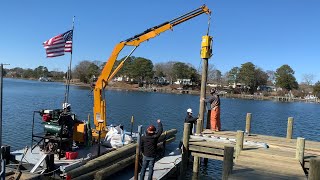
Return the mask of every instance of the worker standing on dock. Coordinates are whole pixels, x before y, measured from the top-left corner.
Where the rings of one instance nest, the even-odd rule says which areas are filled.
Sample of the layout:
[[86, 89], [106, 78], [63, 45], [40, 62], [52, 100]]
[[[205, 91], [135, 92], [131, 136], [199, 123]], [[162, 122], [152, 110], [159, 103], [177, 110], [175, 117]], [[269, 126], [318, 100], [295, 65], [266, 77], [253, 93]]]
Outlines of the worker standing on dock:
[[187, 111], [187, 115], [184, 122], [186, 123], [190, 123], [190, 135], [193, 134], [193, 126], [196, 122], [198, 118], [196, 117], [195, 119], [192, 115], [192, 113], [193, 113], [191, 108], [188, 108]]
[[[196, 122], [198, 118], [194, 118], [192, 115], [192, 109], [190, 108], [187, 109], [187, 114], [185, 118], [184, 123], [190, 123], [190, 132], [189, 130], [190, 134], [188, 135], [192, 135], [193, 133], [193, 126]], [[178, 148], [180, 149], [182, 146], [183, 143], [181, 138]]]
[[218, 92], [217, 94], [215, 88], [212, 88], [210, 91], [211, 96], [210, 98], [206, 100], [207, 99], [201, 99], [208, 103], [210, 103], [211, 110], [210, 123], [210, 129], [213, 131], [221, 131], [220, 113], [220, 100]]
[[140, 175], [140, 179], [143, 180], [145, 175], [145, 170], [146, 172], [147, 167], [149, 167], [149, 171], [148, 180], [152, 180], [153, 173], [153, 169], [155, 161], [157, 147], [157, 143], [160, 136], [162, 134], [163, 128], [162, 124], [160, 119], [157, 120], [158, 126], [158, 130], [156, 134], [156, 130], [155, 126], [151, 125], [147, 128], [146, 132], [146, 136], [143, 136], [141, 139], [141, 151], [143, 155], [143, 162], [141, 171]]

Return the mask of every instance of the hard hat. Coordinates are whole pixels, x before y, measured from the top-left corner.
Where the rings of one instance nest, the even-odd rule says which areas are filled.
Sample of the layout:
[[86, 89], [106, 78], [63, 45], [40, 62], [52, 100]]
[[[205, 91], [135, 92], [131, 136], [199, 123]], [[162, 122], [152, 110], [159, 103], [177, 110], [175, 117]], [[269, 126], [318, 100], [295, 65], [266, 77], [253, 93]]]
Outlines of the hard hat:
[[156, 129], [155, 126], [151, 125], [147, 128], [148, 133], [155, 133]]
[[188, 113], [192, 113], [192, 109], [190, 108], [188, 108], [187, 111]]
[[210, 91], [211, 94], [216, 92], [216, 89], [214, 88], [213, 87]]
[[65, 109], [71, 106], [71, 104], [67, 103], [63, 103], [62, 105], [63, 109]]

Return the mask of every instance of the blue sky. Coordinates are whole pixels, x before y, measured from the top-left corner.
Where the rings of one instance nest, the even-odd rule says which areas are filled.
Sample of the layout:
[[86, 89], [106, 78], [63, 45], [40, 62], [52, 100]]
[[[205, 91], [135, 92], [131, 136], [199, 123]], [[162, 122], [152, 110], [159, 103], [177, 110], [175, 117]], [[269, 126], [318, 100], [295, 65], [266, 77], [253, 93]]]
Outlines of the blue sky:
[[[5, 68], [19, 67], [32, 69], [42, 65], [47, 67], [51, 70], [66, 70], [69, 63], [70, 54], [60, 57], [47, 59], [42, 44], [47, 39], [71, 29], [73, 16], [75, 16], [74, 47], [73, 52], [73, 66], [84, 60], [95, 60], [106, 61], [110, 55], [113, 48], [117, 43], [144, 31], [148, 28], [170, 20], [205, 4], [213, 11], [210, 30], [210, 34], [214, 37], [213, 51], [214, 55], [208, 62], [224, 73], [234, 67], [250, 61], [264, 70], [275, 70], [284, 64], [290, 65], [295, 72], [296, 79], [300, 82], [304, 74], [311, 74], [315, 75], [314, 82], [320, 80], [320, 74], [318, 70], [320, 66], [320, 1], [314, 0], [270, 0], [266, 1], [248, 0], [207, 0], [191, 1], [173, 0], [150, 1], [144, 0], [126, 1], [122, 0], [112, 1], [101, 0], [95, 1], [77, 1], [73, 0], [65, 1], [60, 0], [52, 1], [29, 0], [25, 1], [10, 0], [0, 2], [0, 62], [11, 64]], [[140, 45], [133, 55], [150, 59], [155, 63], [173, 60], [192, 64], [197, 69], [201, 67], [200, 50], [201, 37], [206, 34], [208, 17], [204, 14], [175, 27], [173, 31], [168, 31], [153, 39]], [[132, 48], [125, 48], [119, 57], [127, 55]]]

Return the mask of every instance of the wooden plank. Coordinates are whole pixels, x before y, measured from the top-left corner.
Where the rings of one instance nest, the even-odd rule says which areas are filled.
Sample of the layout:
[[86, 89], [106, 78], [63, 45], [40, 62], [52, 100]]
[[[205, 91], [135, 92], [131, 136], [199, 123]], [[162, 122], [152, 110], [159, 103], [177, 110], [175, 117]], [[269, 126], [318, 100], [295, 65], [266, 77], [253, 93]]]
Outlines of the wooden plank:
[[276, 171], [279, 169], [277, 168], [283, 169], [290, 170], [288, 169], [295, 171], [300, 171], [303, 175], [303, 170], [299, 162], [290, 160], [292, 161], [274, 160], [268, 159], [256, 157], [257, 158], [252, 158], [242, 157], [242, 155], [241, 158], [238, 158], [235, 164], [244, 165], [248, 164], [248, 166], [254, 165], [262, 167], [260, 168], [264, 168], [267, 170], [272, 170]]
[[[262, 167], [261, 165], [253, 164], [249, 165], [245, 164], [237, 164], [234, 166], [242, 166], [247, 168], [245, 169], [248, 169], [256, 171], [267, 172], [268, 174], [279, 175], [285, 177], [306, 177], [305, 174], [294, 171], [296, 170], [291, 169], [287, 169], [276, 167], [278, 168], [273, 168], [270, 166], [266, 166]], [[248, 179], [253, 179], [250, 176], [247, 176], [251, 178]]]
[[249, 150], [245, 150], [241, 151], [241, 155], [258, 156], [274, 156], [280, 158], [284, 157], [285, 158], [295, 158], [295, 153], [293, 152], [285, 151], [277, 149], [273, 149], [269, 148], [270, 149], [259, 149]]
[[219, 156], [207, 154], [194, 152], [191, 152], [192, 157], [193, 156], [196, 156], [204, 158], [213, 159], [223, 161], [223, 156]]
[[[291, 139], [289, 140], [284, 137], [279, 137], [263, 135], [252, 134], [249, 136], [245, 136], [245, 140], [251, 141], [264, 142], [268, 144], [269, 145], [273, 145], [281, 147], [286, 147], [295, 149], [296, 147], [296, 139]], [[211, 131], [209, 130], [205, 130], [203, 133], [208, 136], [218, 136], [226, 138], [227, 137], [231, 138], [235, 138], [236, 136], [236, 132], [230, 131], [222, 131], [211, 133], [207, 133]], [[305, 147], [305, 151], [307, 152], [320, 153], [320, 142], [310, 141], [306, 141]]]
[[224, 145], [226, 145], [226, 143], [222, 143], [216, 142], [212, 143], [214, 142], [210, 142], [204, 141], [206, 142], [189, 142], [190, 145], [195, 145], [200, 146], [213, 148], [220, 149], [224, 149]]
[[[264, 140], [269, 141], [275, 143], [279, 142], [282, 143], [291, 145], [294, 149], [296, 145], [296, 139], [293, 139], [289, 141], [287, 141], [287, 139], [283, 137], [279, 137], [263, 135], [252, 135], [250, 136], [249, 136], [244, 137], [248, 140], [252, 139], [252, 140], [256, 139], [259, 140]], [[306, 147], [307, 145], [310, 150], [316, 150], [320, 151], [320, 142], [312, 141], [306, 141]]]
[[234, 167], [231, 175], [229, 175], [229, 180], [245, 180], [249, 179], [260, 180], [275, 180], [273, 179], [282, 180], [289, 180], [287, 179], [294, 180], [304, 180], [308, 179], [304, 176], [298, 176], [286, 174], [274, 174], [274, 173], [263, 170], [259, 170], [250, 168], [244, 166], [240, 166], [236, 165]]
[[220, 149], [211, 148], [199, 146], [191, 145], [189, 145], [189, 150], [192, 151], [200, 152], [210, 154], [219, 155], [223, 156], [224, 150]]
[[289, 173], [290, 175], [301, 176], [305, 176], [304, 173], [303, 169], [298, 161], [294, 158], [288, 158], [282, 157], [284, 158], [279, 158], [280, 156], [269, 154], [271, 155], [265, 154], [260, 154], [260, 155], [253, 153], [242, 153], [241, 151], [241, 153], [235, 164], [238, 166], [238, 165], [256, 170], [267, 171], [271, 173], [284, 175]]
[[280, 161], [290, 162], [295, 161], [295, 159], [286, 157], [284, 157], [276, 155], [271, 155], [269, 156], [265, 155], [261, 155], [257, 154], [259, 155], [249, 154], [242, 154], [242, 151], [241, 154], [240, 154], [242, 158], [251, 158], [253, 159], [257, 158], [268, 161], [268, 160], [277, 161], [282, 160]]
[[275, 171], [275, 172], [283, 170], [289, 170], [289, 169], [293, 171], [292, 173], [304, 174], [303, 168], [297, 160], [287, 159], [289, 160], [279, 160], [263, 158], [255, 157], [249, 157], [241, 156], [237, 159], [236, 164], [239, 165], [243, 165], [253, 167], [253, 166], [259, 169], [264, 169], [268, 171]]

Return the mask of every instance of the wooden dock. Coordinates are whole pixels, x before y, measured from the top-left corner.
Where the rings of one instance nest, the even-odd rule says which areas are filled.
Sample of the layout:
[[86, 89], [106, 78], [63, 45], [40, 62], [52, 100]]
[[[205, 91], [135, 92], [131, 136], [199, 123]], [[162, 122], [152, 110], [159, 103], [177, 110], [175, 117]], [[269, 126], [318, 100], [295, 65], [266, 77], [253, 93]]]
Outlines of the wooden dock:
[[[192, 179], [199, 179], [198, 173], [201, 165], [206, 165], [209, 159], [213, 159], [223, 161], [222, 174], [222, 179], [240, 180], [253, 179], [257, 180], [282, 179], [301, 180], [305, 179], [316, 180], [320, 180], [320, 142], [310, 141], [300, 137], [292, 139], [293, 129], [293, 118], [289, 116], [288, 120], [287, 133], [286, 137], [279, 137], [255, 134], [250, 133], [251, 121], [251, 112], [246, 115], [245, 131], [226, 131], [214, 132], [208, 129], [202, 130], [200, 134], [190, 135], [190, 124], [185, 122], [184, 126], [182, 155], [175, 153], [171, 156], [166, 156], [155, 163], [153, 179], [167, 179], [173, 173], [178, 170], [179, 179], [186, 179], [188, 161], [193, 155], [193, 174]], [[146, 172], [146, 179], [149, 172]], [[199, 160], [203, 157], [203, 161]]]
[[[309, 162], [305, 161], [301, 164], [297, 158], [296, 160], [296, 155], [297, 147], [296, 149], [297, 139], [290, 139], [279, 137], [268, 136], [251, 134], [250, 136], [244, 136], [244, 143], [243, 148], [238, 156], [235, 160], [233, 170], [228, 179], [245, 179], [249, 178], [256, 179], [307, 179], [306, 176], [305, 171], [308, 172], [309, 165], [303, 169], [303, 164], [309, 164]], [[305, 154], [306, 160], [312, 157], [320, 156], [320, 142], [305, 141]], [[228, 131], [216, 132], [212, 134], [210, 130], [205, 130], [204, 133], [207, 136], [214, 136], [222, 138], [236, 139], [237, 132]], [[267, 144], [269, 148], [262, 147], [258, 144], [254, 146], [254, 142], [258, 142]], [[253, 142], [252, 144], [246, 145], [245, 141], [249, 142]], [[223, 144], [224, 145], [228, 144], [228, 142], [220, 145], [221, 148]], [[229, 143], [231, 145], [235, 146], [235, 143]]]
[[247, 179], [308, 179], [320, 179], [320, 142], [308, 141], [303, 138], [292, 139], [293, 125], [293, 118], [289, 116], [288, 120], [287, 137], [278, 137], [254, 134], [250, 134], [251, 114], [248, 112], [246, 126], [246, 134], [242, 131], [227, 131], [213, 132], [207, 129], [203, 130], [201, 134], [197, 135], [189, 135], [189, 124], [185, 123], [184, 131], [182, 160], [180, 172], [182, 176], [186, 170], [186, 166], [188, 161], [188, 154], [194, 155], [193, 170], [194, 174], [198, 174], [201, 163], [200, 158], [204, 158], [204, 164], [208, 163], [208, 159], [214, 159], [223, 161], [222, 179], [234, 179], [238, 180]]

